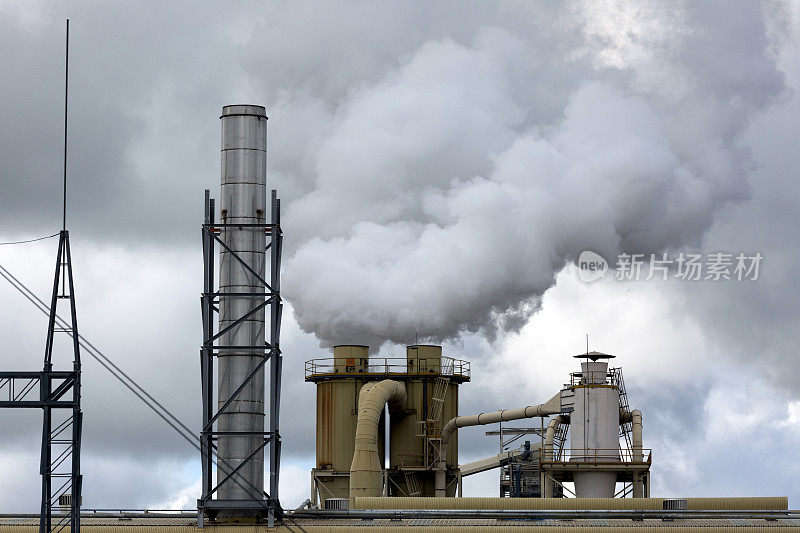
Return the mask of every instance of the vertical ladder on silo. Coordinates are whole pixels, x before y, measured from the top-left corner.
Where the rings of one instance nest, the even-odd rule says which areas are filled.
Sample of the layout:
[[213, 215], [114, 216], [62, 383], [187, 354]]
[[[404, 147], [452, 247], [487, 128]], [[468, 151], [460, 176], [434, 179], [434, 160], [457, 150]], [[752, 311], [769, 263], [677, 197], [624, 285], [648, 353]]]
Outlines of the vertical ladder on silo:
[[425, 422], [425, 464], [426, 468], [431, 468], [436, 464], [441, 444], [441, 436], [443, 407], [453, 370], [453, 360], [448, 358], [443, 358], [441, 364], [440, 373], [434, 381], [428, 405], [428, 416]]
[[450, 380], [450, 375], [442, 375], [436, 378], [430, 399], [428, 413], [428, 420], [435, 422], [439, 422], [441, 418], [442, 413], [447, 391]]
[[[618, 385], [619, 395], [619, 409], [621, 415], [627, 415], [630, 411], [630, 410], [621, 367], [609, 369], [612, 375], [612, 384]], [[620, 424], [620, 437], [624, 439], [629, 450], [632, 446], [631, 438], [632, 430], [632, 420], [626, 420]]]

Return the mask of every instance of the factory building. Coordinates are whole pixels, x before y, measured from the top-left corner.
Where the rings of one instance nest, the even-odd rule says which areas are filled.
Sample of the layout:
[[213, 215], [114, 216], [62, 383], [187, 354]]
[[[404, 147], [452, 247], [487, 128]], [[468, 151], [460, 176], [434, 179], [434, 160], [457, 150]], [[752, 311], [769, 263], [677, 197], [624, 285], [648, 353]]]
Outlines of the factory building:
[[[333, 347], [333, 358], [309, 360], [306, 364], [306, 381], [315, 383], [317, 391], [316, 434], [316, 465], [312, 472], [312, 494], [314, 500], [340, 507], [352, 496], [378, 496], [382, 495], [435, 496], [435, 475], [441, 444], [443, 423], [457, 416], [459, 386], [470, 379], [469, 362], [442, 356], [441, 346], [407, 346], [405, 357], [369, 357], [368, 346], [346, 345]], [[449, 496], [455, 495], [458, 468], [456, 439], [445, 456], [443, 469]], [[385, 432], [387, 411], [389, 434]]]
[[[360, 497], [447, 497], [461, 496], [463, 476], [511, 465], [509, 482], [512, 487], [526, 486], [529, 497], [551, 498], [566, 491], [579, 498], [612, 498], [619, 495], [640, 498], [649, 496], [651, 455], [642, 445], [642, 412], [629, 409], [621, 368], [609, 368], [610, 355], [594, 352], [579, 355], [581, 371], [571, 373], [567, 384], [542, 404], [469, 416], [458, 416], [458, 387], [470, 379], [470, 362], [443, 356], [441, 346], [408, 346], [404, 358], [370, 357], [368, 346], [346, 345], [333, 347], [333, 357], [306, 361], [306, 381], [317, 384], [316, 441], [316, 466], [312, 471], [311, 503], [329, 509], [343, 509]], [[550, 419], [539, 441], [477, 461], [458, 466], [458, 428], [531, 418]], [[518, 496], [522, 489], [507, 491]], [[563, 484], [574, 483], [574, 491]]]
[[[520, 391], [521, 404], [490, 412], [462, 414], [459, 408], [460, 387], [470, 385], [470, 362], [443, 353], [442, 346], [411, 345], [398, 357], [375, 356], [366, 345], [336, 345], [329, 357], [305, 361], [305, 380], [316, 388], [316, 449], [309, 500], [295, 510], [282, 508], [278, 492], [281, 440], [279, 426], [282, 355], [280, 348], [280, 262], [281, 252], [280, 203], [275, 191], [268, 197], [266, 174], [266, 111], [262, 106], [239, 105], [222, 108], [221, 212], [207, 193], [203, 234], [204, 274], [202, 300], [203, 343], [201, 348], [202, 420], [200, 435], [202, 486], [195, 514], [97, 510], [80, 513], [80, 527], [88, 533], [191, 533], [201, 528], [220, 533], [275, 531], [331, 532], [362, 531], [519, 531], [523, 528], [539, 531], [609, 532], [623, 527], [643, 531], [800, 531], [800, 513], [789, 510], [787, 498], [660, 498], [650, 496], [652, 455], [643, 442], [643, 414], [630, 406], [621, 367], [609, 364], [615, 356], [594, 352], [577, 355], [579, 366], [542, 398], [529, 398], [529, 391]], [[539, 430], [518, 447], [467, 464], [459, 461], [458, 437], [480, 426], [522, 420]], [[463, 497], [463, 477], [494, 469], [504, 472], [498, 484], [502, 497]], [[40, 515], [0, 515], [0, 533], [39, 533]], [[82, 500], [64, 493], [64, 516], [74, 515]], [[287, 364], [302, 365], [300, 354], [287, 354]], [[60, 530], [77, 532], [77, 521]]]

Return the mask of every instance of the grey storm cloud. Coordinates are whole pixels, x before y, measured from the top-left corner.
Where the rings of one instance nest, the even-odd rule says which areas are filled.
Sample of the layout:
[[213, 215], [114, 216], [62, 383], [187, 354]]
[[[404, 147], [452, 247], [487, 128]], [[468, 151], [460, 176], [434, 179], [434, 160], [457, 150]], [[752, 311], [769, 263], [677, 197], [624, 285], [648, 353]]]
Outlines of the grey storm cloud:
[[[598, 250], [608, 257], [622, 251], [653, 252], [699, 245], [721, 207], [749, 198], [753, 160], [740, 138], [751, 117], [784, 91], [782, 76], [766, 53], [765, 29], [753, 11], [718, 16], [715, 6], [688, 4], [671, 13], [650, 5], [633, 11], [632, 40], [625, 32], [598, 25], [592, 4], [574, 5], [555, 28], [536, 28], [547, 35], [546, 45], [510, 28], [483, 28], [467, 43], [448, 38], [429, 41], [376, 83], [360, 85], [337, 111], [333, 125], [314, 158], [315, 187], [288, 206], [286, 221], [301, 241], [287, 262], [284, 285], [300, 326], [327, 345], [358, 340], [378, 347], [385, 339], [400, 343], [422, 338], [440, 341], [471, 331], [489, 335], [524, 323], [561, 268], [584, 249]], [[541, 66], [528, 59], [553, 54], [559, 59]], [[537, 100], [543, 91], [561, 94], [561, 101]], [[662, 34], [646, 35], [651, 26], [667, 28]], [[730, 54], [724, 62], [715, 61], [723, 50]], [[584, 39], [575, 39], [576, 27]]]
[[[146, 12], [131, 4], [108, 10], [74, 7], [70, 203], [73, 228], [104, 242], [144, 242], [168, 245], [195, 243], [202, 188], [216, 188], [217, 113], [221, 105], [246, 96], [270, 106], [270, 181], [284, 196], [287, 251], [284, 288], [300, 326], [326, 345], [357, 340], [377, 347], [384, 341], [445, 340], [466, 331], [490, 335], [522, 325], [565, 263], [587, 248], [612, 256], [620, 250], [651, 252], [699, 244], [721, 206], [748, 198], [752, 160], [739, 139], [752, 114], [773, 101], [785, 87], [767, 49], [766, 30], [756, 3], [731, 11], [714, 4], [680, 3], [670, 10], [657, 3], [614, 8], [630, 22], [623, 33], [607, 23], [614, 13], [584, 1], [565, 5], [481, 6], [455, 13], [441, 6], [307, 4], [193, 8], [187, 12], [175, 3]], [[8, 232], [44, 231], [58, 222], [61, 33], [55, 12], [20, 11], [7, 19], [6, 43], [28, 43], [6, 59], [15, 74], [4, 86], [4, 143], [0, 143], [5, 189], [2, 215]]]

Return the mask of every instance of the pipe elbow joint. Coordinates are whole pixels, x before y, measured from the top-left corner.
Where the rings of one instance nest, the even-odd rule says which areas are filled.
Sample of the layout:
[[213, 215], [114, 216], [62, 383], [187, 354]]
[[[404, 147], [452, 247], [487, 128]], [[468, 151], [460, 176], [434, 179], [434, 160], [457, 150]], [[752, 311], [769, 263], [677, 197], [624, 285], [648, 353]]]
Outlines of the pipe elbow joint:
[[379, 424], [384, 405], [388, 404], [391, 410], [404, 409], [407, 402], [407, 396], [405, 385], [399, 382], [391, 380], [384, 380], [379, 382], [369, 383], [363, 386], [359, 394], [358, 407], [358, 414], [355, 438], [355, 448], [350, 470], [350, 496], [351, 500], [357, 496], [380, 496], [382, 491], [382, 466], [379, 460], [377, 443]]

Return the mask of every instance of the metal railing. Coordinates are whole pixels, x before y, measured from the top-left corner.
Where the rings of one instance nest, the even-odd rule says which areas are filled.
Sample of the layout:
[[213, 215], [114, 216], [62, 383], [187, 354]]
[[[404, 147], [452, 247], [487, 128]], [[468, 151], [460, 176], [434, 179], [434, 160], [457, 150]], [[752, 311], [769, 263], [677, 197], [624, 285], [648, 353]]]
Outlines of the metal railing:
[[405, 454], [398, 454], [398, 467], [401, 469], [428, 469], [432, 464], [432, 459], [429, 455], [423, 454], [418, 454], [409, 453]]
[[397, 375], [444, 376], [469, 378], [471, 374], [469, 362], [442, 356], [441, 360], [432, 358], [381, 357], [359, 358], [335, 358], [331, 357], [313, 359], [305, 362], [305, 379], [320, 376], [341, 374], [348, 375]]
[[[596, 385], [606, 385], [619, 386], [615, 379], [614, 375], [610, 372], [572, 372], [570, 375], [570, 379], [569, 383], [565, 384], [565, 388], [569, 388], [587, 384]], [[589, 379], [584, 379], [585, 377]]]
[[552, 452], [548, 453], [544, 448], [540, 450], [541, 461], [547, 463], [564, 463], [597, 464], [628, 463], [635, 463], [650, 464], [652, 461], [652, 450], [644, 448], [635, 452], [631, 450], [627, 449], [565, 449], [561, 452], [560, 456], [552, 457]]

